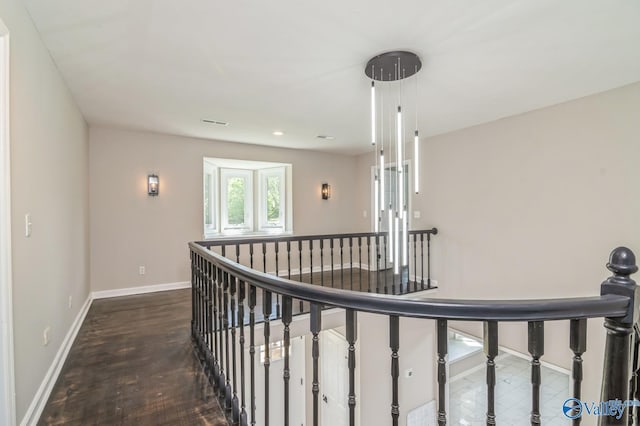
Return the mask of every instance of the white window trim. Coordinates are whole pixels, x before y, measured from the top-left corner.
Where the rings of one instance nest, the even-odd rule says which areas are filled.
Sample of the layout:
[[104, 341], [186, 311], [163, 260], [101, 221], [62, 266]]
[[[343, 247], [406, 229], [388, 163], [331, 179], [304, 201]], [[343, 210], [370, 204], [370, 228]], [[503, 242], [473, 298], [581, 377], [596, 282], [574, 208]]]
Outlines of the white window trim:
[[[276, 232], [280, 233], [286, 229], [286, 173], [286, 168], [283, 166], [273, 168], [257, 170], [259, 186], [258, 196], [259, 198], [259, 230], [267, 232]], [[278, 177], [280, 180], [280, 214], [278, 222], [275, 224], [269, 223], [267, 219], [267, 179], [270, 177]]]
[[[201, 206], [203, 237], [207, 239], [216, 239], [235, 238], [239, 235], [244, 236], [287, 235], [293, 234], [293, 173], [292, 164], [260, 161], [231, 159], [211, 157], [203, 157], [202, 198]], [[251, 174], [251, 183], [253, 187], [253, 195], [250, 202], [252, 216], [251, 227], [226, 229], [222, 220], [223, 203], [222, 196], [224, 184], [221, 173], [221, 169], [231, 169], [244, 171]], [[281, 203], [282, 225], [266, 227], [262, 226], [264, 221], [261, 215], [266, 218], [266, 214], [260, 212], [264, 209], [266, 213], [266, 202], [262, 205], [259, 193], [261, 189], [260, 170], [270, 171], [281, 170], [284, 189], [281, 193]], [[207, 227], [205, 221], [206, 216], [204, 211], [205, 177], [207, 172], [215, 170], [214, 176], [215, 182], [211, 189], [214, 202], [215, 230], [211, 227]]]
[[[241, 169], [220, 168], [220, 220], [221, 224], [220, 228], [223, 233], [241, 233], [252, 232], [254, 228], [253, 215], [253, 174], [251, 170]], [[244, 208], [244, 223], [241, 225], [230, 225], [228, 222], [227, 197], [227, 181], [232, 178], [243, 178], [245, 181]]]
[[219, 203], [218, 178], [218, 167], [215, 165], [205, 160], [203, 167], [203, 203], [204, 201], [204, 192], [206, 188], [207, 173], [211, 175], [210, 189], [211, 205], [210, 204], [211, 214], [213, 219], [210, 225], [206, 223], [206, 214], [203, 206], [203, 225], [205, 238], [217, 234], [220, 227]]

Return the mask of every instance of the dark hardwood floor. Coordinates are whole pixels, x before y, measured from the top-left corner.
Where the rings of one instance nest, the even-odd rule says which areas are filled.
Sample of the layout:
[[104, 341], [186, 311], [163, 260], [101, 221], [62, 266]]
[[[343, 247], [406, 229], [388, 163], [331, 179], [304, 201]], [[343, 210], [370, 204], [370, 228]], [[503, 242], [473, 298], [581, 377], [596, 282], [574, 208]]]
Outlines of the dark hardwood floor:
[[38, 424], [43, 425], [227, 425], [224, 415], [195, 355], [190, 335], [191, 298], [190, 289], [98, 300], [94, 301], [75, 341]]

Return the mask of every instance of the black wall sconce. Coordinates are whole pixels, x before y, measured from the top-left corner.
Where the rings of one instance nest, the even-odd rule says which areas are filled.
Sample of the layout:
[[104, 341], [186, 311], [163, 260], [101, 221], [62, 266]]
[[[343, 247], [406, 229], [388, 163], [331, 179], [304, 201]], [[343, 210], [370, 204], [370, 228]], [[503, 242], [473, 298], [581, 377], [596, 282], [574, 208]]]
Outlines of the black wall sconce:
[[321, 190], [322, 198], [323, 200], [327, 200], [330, 198], [331, 192], [331, 188], [329, 184], [327, 183], [323, 183], [322, 186]]
[[158, 176], [154, 174], [150, 174], [149, 176], [148, 174], [148, 195], [151, 196], [158, 196], [159, 194], [159, 178]]

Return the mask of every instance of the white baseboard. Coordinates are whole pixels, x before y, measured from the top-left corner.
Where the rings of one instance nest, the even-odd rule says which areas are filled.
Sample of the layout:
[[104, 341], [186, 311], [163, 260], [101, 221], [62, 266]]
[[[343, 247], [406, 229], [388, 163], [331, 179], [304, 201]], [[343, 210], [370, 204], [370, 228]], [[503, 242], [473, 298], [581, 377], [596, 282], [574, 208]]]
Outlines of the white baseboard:
[[143, 286], [118, 289], [111, 290], [95, 291], [91, 294], [93, 299], [99, 299], [133, 295], [157, 292], [189, 288], [192, 284], [188, 282], [181, 282], [160, 284]]
[[36, 425], [48, 400], [50, 395], [74, 341], [92, 303], [92, 298], [90, 293], [66, 335], [54, 359], [32, 401], [24, 417], [20, 423], [21, 426], [32, 425]]

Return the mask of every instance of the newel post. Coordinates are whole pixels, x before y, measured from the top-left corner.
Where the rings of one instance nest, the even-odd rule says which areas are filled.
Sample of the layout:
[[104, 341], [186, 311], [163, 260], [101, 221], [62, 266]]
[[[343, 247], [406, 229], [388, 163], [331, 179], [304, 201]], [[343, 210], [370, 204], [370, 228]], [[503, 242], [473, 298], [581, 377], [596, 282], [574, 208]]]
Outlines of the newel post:
[[[638, 270], [634, 253], [626, 247], [618, 247], [612, 251], [607, 268], [614, 274], [601, 284], [601, 295], [620, 295], [630, 297], [630, 302], [627, 313], [624, 317], [606, 318], [604, 325], [607, 331], [601, 393], [601, 401], [623, 401], [631, 399], [629, 385], [632, 373], [631, 358], [631, 341], [634, 325], [638, 322], [640, 294], [640, 290], [636, 283], [630, 276]], [[616, 416], [599, 416], [599, 425], [628, 425], [629, 411], [632, 407], [628, 407], [620, 418]]]

